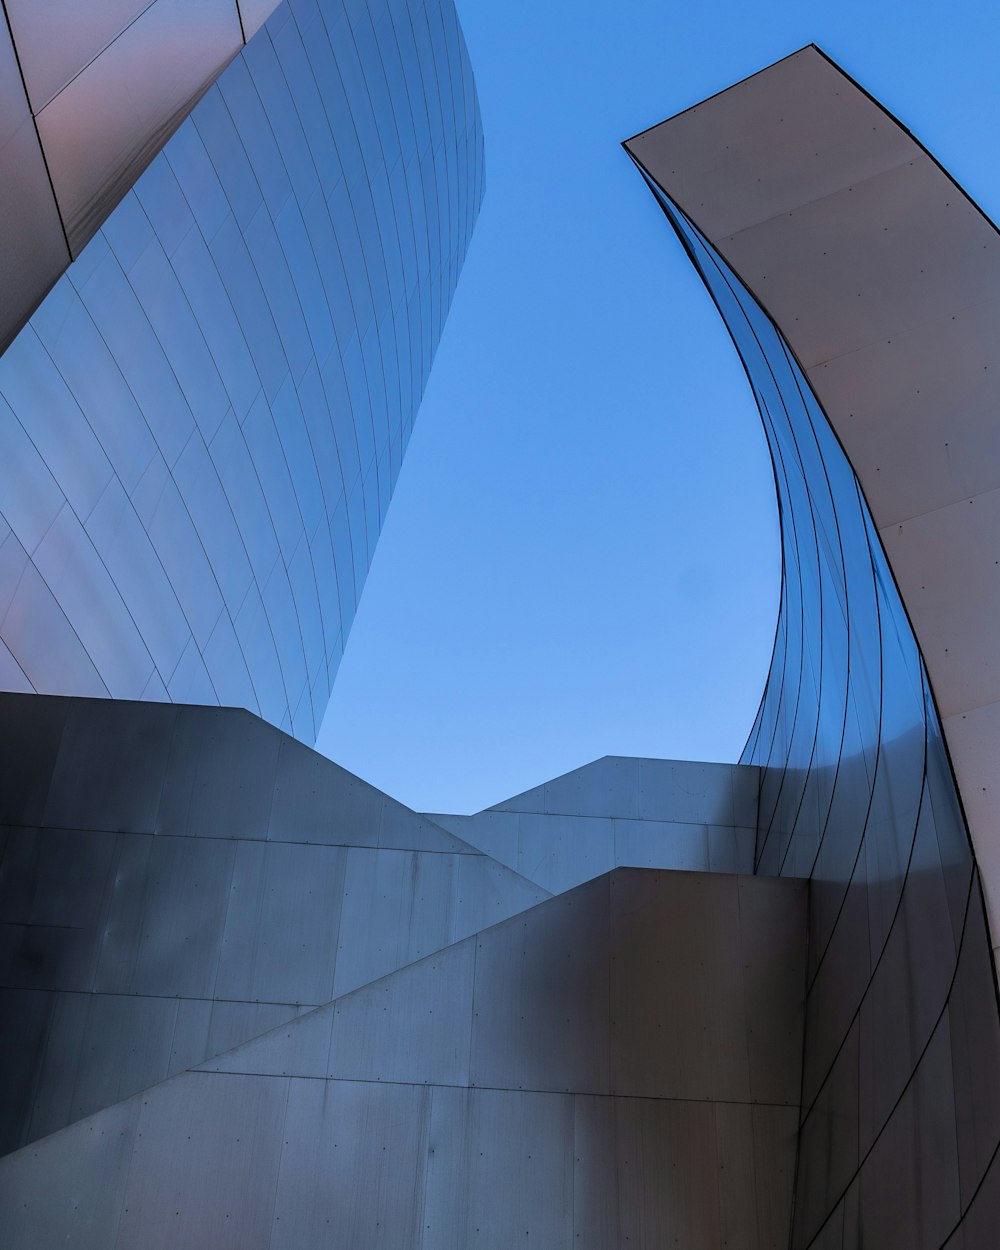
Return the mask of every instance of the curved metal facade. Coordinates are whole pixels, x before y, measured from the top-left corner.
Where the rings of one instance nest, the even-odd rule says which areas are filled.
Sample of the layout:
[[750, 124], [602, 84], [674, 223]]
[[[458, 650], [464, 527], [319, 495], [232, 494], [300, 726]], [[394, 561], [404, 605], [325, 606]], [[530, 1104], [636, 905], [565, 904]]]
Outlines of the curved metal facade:
[[95, 5], [3, 0], [0, 4], [0, 286], [0, 351], [5, 348], [70, 261], [75, 257], [212, 81], [276, 6], [276, 0], [107, 0]]
[[[925, 666], [859, 481], [784, 334], [692, 219], [732, 212], [731, 203], [693, 199], [684, 177], [712, 165], [714, 149], [699, 118], [691, 119], [702, 146], [687, 167], [666, 136], [642, 135], [627, 144], [706, 283], [742, 357], [769, 440], [780, 511], [784, 576], [772, 669], [743, 761], [762, 767], [756, 872], [810, 877], [810, 940], [802, 1101], [792, 1247], [983, 1247], [993, 1244], [1000, 1206], [1000, 1022], [982, 884], [967, 833]], [[680, 204], [670, 177], [679, 173], [685, 194]], [[823, 249], [827, 236], [814, 228], [812, 248]], [[775, 194], [763, 168], [761, 197]]]
[[472, 75], [453, 4], [434, 0], [292, 0], [280, 6], [214, 84], [60, 280], [0, 361], [0, 683], [5, 689], [244, 706], [307, 742], [315, 739], [484, 191], [482, 130]]

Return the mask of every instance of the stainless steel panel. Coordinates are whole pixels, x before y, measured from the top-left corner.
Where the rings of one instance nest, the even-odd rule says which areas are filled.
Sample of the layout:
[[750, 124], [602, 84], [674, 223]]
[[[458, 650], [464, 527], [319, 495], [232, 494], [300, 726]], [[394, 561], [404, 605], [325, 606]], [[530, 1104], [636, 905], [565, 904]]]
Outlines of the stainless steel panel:
[[216, 999], [211, 1005], [211, 1018], [205, 1057], [218, 1056], [295, 1018], [301, 1009], [291, 1004], [257, 1003], [232, 1001]]
[[[982, 365], [989, 361], [991, 335], [977, 331], [996, 309], [988, 287], [997, 267], [996, 237], [961, 193], [912, 139], [815, 49], [808, 49], [639, 140], [668, 190], [710, 227], [724, 260], [669, 203], [664, 208], [689, 246], [744, 356], [768, 435], [782, 509], [786, 577], [779, 641], [765, 702], [744, 758], [762, 765], [757, 866], [770, 873], [813, 874], [804, 1087], [807, 1108], [801, 1136], [795, 1242], [804, 1245], [826, 1224], [822, 1244], [939, 1245], [949, 1234], [997, 1136], [990, 1129], [997, 1021], [985, 932], [965, 931], [981, 958], [977, 980], [992, 1021], [950, 1031], [957, 1055], [938, 1038], [920, 1058], [951, 984], [962, 897], [972, 869], [934, 708], [910, 626], [872, 518], [809, 383], [814, 382], [867, 490], [945, 712], [956, 712], [974, 685], [977, 704], [993, 696], [967, 674], [991, 669], [978, 648], [967, 605], [982, 600], [976, 568], [992, 559], [968, 518], [990, 513], [993, 482], [984, 478]], [[943, 436], [949, 453], [931, 469], [920, 440], [940, 426], [939, 413], [957, 402], [962, 414]], [[969, 1113], [968, 1070], [985, 1079], [981, 1132]], [[929, 330], [953, 303], [967, 309], [960, 326]], [[935, 584], [934, 553], [965, 552]], [[751, 1021], [756, 1056], [781, 1061]], [[767, 295], [766, 314], [725, 265], [729, 260], [749, 287]], [[992, 792], [985, 766], [969, 795]], [[905, 567], [915, 537], [923, 558]], [[981, 1048], [981, 1062], [969, 1063], [970, 1044]], [[763, 196], [775, 211], [753, 215]], [[787, 327], [789, 348], [770, 318]]]
[[582, 1250], [604, 1250], [619, 1243], [619, 1162], [616, 1133], [616, 1099], [579, 1095], [574, 1098], [574, 1142], [573, 1245]]
[[456, 881], [460, 891], [465, 860], [479, 865], [478, 858], [385, 850], [373, 851], [352, 847], [347, 853], [347, 866], [333, 994], [341, 995], [445, 945], [466, 933], [458, 931], [454, 922]]
[[168, 1061], [168, 1074], [178, 1073], [201, 1062], [210, 1054], [209, 1043], [213, 1004], [210, 1000], [182, 1000], [177, 1000]]
[[420, 1244], [422, 1190], [430, 1091], [410, 1086], [291, 1080], [286, 1125], [270, 1242], [271, 1250], [295, 1250], [308, 1245], [350, 1246], [359, 1250], [391, 1250]]
[[[995, 488], [976, 495], [972, 504], [968, 495], [932, 511], [885, 528], [882, 535], [888, 557], [902, 586], [911, 589], [907, 602], [915, 630], [920, 638], [944, 718], [1000, 700], [1000, 685], [984, 648], [982, 619], [992, 619], [998, 607], [993, 574], [997, 558], [996, 528], [1000, 514], [1000, 490]], [[969, 611], [970, 595], [975, 594], [976, 612]]]
[[[891, 340], [873, 343], [847, 359], [828, 360], [811, 375], [814, 384], [829, 413], [852, 411], [851, 454], [867, 489], [878, 488], [869, 495], [880, 530], [920, 515], [996, 488], [998, 477], [987, 451], [994, 433], [988, 417], [996, 397], [991, 375], [998, 353], [992, 330], [999, 312], [995, 299], [986, 305], [956, 307], [908, 330], [894, 330]], [[947, 443], [948, 457], [934, 456]], [[877, 482], [868, 481], [878, 465]], [[920, 429], [921, 438], [913, 439], [913, 429]]]
[[235, 849], [230, 841], [159, 836], [153, 839], [143, 881], [142, 927], [135, 954], [128, 990], [133, 993], [181, 997], [210, 997], [214, 989], [229, 897], [234, 874]]
[[523, 813], [518, 816], [518, 851], [517, 872], [552, 893], [559, 893], [611, 870], [615, 865], [613, 829], [611, 819], [574, 816], [557, 816]]
[[0, 693], [0, 750], [7, 766], [0, 771], [0, 816], [6, 825], [40, 825], [48, 795], [51, 773], [57, 757], [62, 734], [72, 704], [67, 700], [38, 698], [28, 695]]
[[268, 1244], [282, 1141], [288, 1086], [287, 1079], [188, 1072], [148, 1091], [141, 1099], [135, 1145], [119, 1224], [118, 1245], [171, 1249], [181, 1244], [232, 1247]]
[[1000, 1136], [1000, 1028], [991, 998], [982, 989], [991, 979], [991, 957], [984, 941], [985, 919], [974, 888], [966, 924], [966, 931], [949, 1000], [947, 1013], [949, 1026], [955, 1118], [957, 1128], [960, 1193], [963, 1206], [967, 1205], [988, 1168], [997, 1167], [991, 1160]]
[[[6, 346], [21, 328], [29, 314], [69, 262], [69, 249], [47, 174], [34, 120], [26, 115], [14, 132], [6, 136], [0, 150], [0, 224], [4, 241], [1, 270], [5, 293], [5, 311], [0, 327], [0, 346]], [[8, 60], [4, 83], [4, 103], [11, 99], [13, 92]]]
[[[680, 202], [693, 212], [697, 195], [700, 223], [711, 239], [727, 236], [749, 224], [783, 214], [843, 186], [861, 182], [910, 158], [912, 142], [858, 90], [846, 90], [842, 74], [810, 46], [675, 119], [669, 127], [656, 127], [629, 141], [629, 147], [640, 160], [671, 171], [670, 183]], [[733, 149], [745, 154], [756, 174], [746, 181], [746, 197], [734, 205], [727, 196], [733, 167], [720, 162], [717, 147], [719, 128], [724, 129]]]
[[267, 20], [279, 5], [275, 0], [237, 0], [245, 38], [248, 42]]
[[[18, 1148], [26, 1138], [33, 1112], [32, 1097], [53, 1008], [53, 994], [23, 989], [4, 988], [0, 993], [4, 1024], [0, 1037], [0, 1055], [2, 1059], [4, 1080], [0, 1090], [0, 1153], [5, 1154]], [[11, 936], [2, 926], [0, 930], [5, 956], [7, 943]], [[5, 1207], [10, 1208], [10, 1201], [0, 1204], [0, 1220]], [[6, 1183], [0, 1178], [0, 1187]]]
[[255, 717], [235, 710], [185, 707], [179, 711], [159, 808], [157, 832], [246, 839], [265, 838], [281, 735]]
[[127, 830], [131, 832], [155, 832], [157, 825], [157, 806], [166, 771], [169, 747], [179, 715], [175, 709], [160, 704], [87, 702], [74, 704], [68, 711], [60, 750], [52, 775], [43, 821], [46, 825], [82, 829]]
[[[67, 233], [75, 252], [84, 244], [116, 201], [149, 161], [151, 135], [169, 133], [242, 42], [238, 15], [232, 0], [213, 0], [209, 5], [189, 0], [156, 0], [72, 82], [37, 113], [38, 128], [47, 156]], [[124, 110], [120, 103], [126, 94], [134, 107]], [[82, 142], [80, 134], [80, 119], [86, 123]]]
[[37, 887], [39, 830], [11, 828], [6, 831], [4, 850], [0, 868], [0, 923], [18, 925], [29, 923]]
[[11, 39], [8, 24], [4, 23], [0, 33], [0, 120], [0, 150], [25, 121], [30, 118], [30, 109], [17, 59]]
[[861, 1168], [861, 1230], [865, 1242], [892, 1250], [896, 1247], [940, 1247], [961, 1216], [948, 1028], [946, 1018], [936, 1032], [890, 1121]]
[[[441, 1219], [445, 1231], [437, 1244], [456, 1246], [482, 1245], [485, 1250], [501, 1250], [525, 1243], [560, 1248], [573, 1246], [573, 1171], [574, 1099], [567, 1094], [474, 1090], [468, 1099], [463, 1135], [450, 1150], [451, 1166], [428, 1174], [427, 1209], [450, 1216], [450, 1227]], [[435, 1089], [435, 1114], [441, 1092]]]
[[6, 401], [0, 398], [0, 427], [7, 452], [0, 470], [0, 485], [3, 489], [4, 511], [17, 527], [16, 537], [5, 521], [3, 528], [3, 588], [0, 608], [5, 614], [13, 595], [20, 570], [60, 511], [64, 497], [38, 449]]
[[[754, 1146], [753, 1116], [755, 1108], [747, 1104], [716, 1103], [715, 1108], [715, 1122], [718, 1180], [718, 1203], [721, 1245], [742, 1250], [757, 1250], [760, 1245], [757, 1217], [758, 1204]], [[761, 1177], [761, 1183], [767, 1184], [769, 1177]]]
[[12, 1250], [42, 1250], [57, 1245], [73, 1245], [85, 1250], [106, 1250], [115, 1243], [139, 1119], [140, 1103], [135, 1099], [115, 1106], [0, 1161], [0, 1240]]
[[334, 1009], [331, 1004], [286, 1021], [209, 1060], [202, 1066], [202, 1070], [210, 1072], [322, 1078], [328, 1074], [330, 1058], [330, 1043]]
[[7, 970], [6, 976], [8, 985], [34, 989], [59, 989], [76, 990], [90, 987], [94, 978], [95, 952], [91, 934], [63, 926], [7, 925], [0, 931], [5, 947], [5, 953], [1, 961]]
[[643, 759], [638, 762], [638, 817], [645, 819], [656, 819], [680, 822], [730, 825], [735, 823], [734, 819], [731, 765]]
[[476, 940], [469, 938], [339, 999], [332, 1006], [333, 1028], [327, 1075], [349, 1080], [388, 1081], [413, 1084], [468, 1085], [473, 1022], [473, 988], [477, 957]]
[[70, 0], [59, 0], [41, 7], [34, 6], [24, 0], [7, 0], [6, 9], [33, 108], [36, 113], [110, 43], [148, 6], [150, 0], [109, 0], [88, 17]]
[[153, 842], [153, 836], [128, 834], [119, 836], [117, 856], [102, 925], [95, 936], [97, 951], [97, 965], [91, 984], [67, 987], [92, 989], [99, 993], [126, 993], [130, 991], [143, 928], [145, 887]]
[[646, 1099], [616, 1098], [616, 1138], [620, 1154], [619, 1189], [619, 1244], [676, 1245], [698, 1250], [713, 1250], [722, 1244], [715, 1106], [711, 1103]]
[[488, 810], [493, 811], [521, 812], [544, 811], [544, 786], [538, 786], [494, 805]]
[[488, 810], [472, 816], [432, 815], [430, 818], [458, 837], [466, 840], [469, 844], [516, 871], [518, 850], [518, 814], [513, 812]]
[[467, 936], [537, 904], [549, 896], [547, 891], [487, 857], [464, 856], [456, 857], [458, 876], [457, 896], [452, 935], [456, 938]]
[[742, 958], [751, 1098], [758, 1103], [796, 1105], [800, 1100], [806, 972], [808, 887], [804, 881], [750, 876], [738, 878], [739, 936]]
[[542, 811], [550, 813], [597, 816], [638, 816], [638, 761], [616, 757], [605, 757], [547, 783], [542, 788], [542, 805], [537, 807], [521, 807], [522, 811]]
[[709, 832], [706, 826], [701, 824], [670, 823], [652, 820], [614, 820], [615, 867], [664, 868], [692, 871], [735, 871], [711, 864], [709, 853]]
[[474, 1085], [505, 1088], [608, 1093], [610, 1051], [608, 990], [610, 973], [609, 954], [608, 881], [606, 877], [574, 889], [478, 935], [475, 976], [476, 988], [470, 1077]]
[[472, 1236], [481, 1237], [488, 1229], [472, 1233], [471, 1216], [466, 1195], [466, 1180], [473, 1162], [468, 1132], [474, 1099], [481, 1095], [480, 1091], [437, 1086], [431, 1089], [426, 1142], [425, 1182], [422, 1206], [423, 1234], [417, 1245], [423, 1250], [457, 1250], [470, 1244]]
[[20, 1127], [22, 1134], [17, 1144], [35, 1141], [52, 1133], [81, 1117], [76, 1093], [87, 1021], [92, 1001], [92, 995], [77, 993], [53, 994], [35, 994], [29, 1003], [10, 996], [18, 991], [4, 991], [4, 1020], [14, 1020], [7, 1012], [28, 1007], [29, 1017], [37, 1011], [40, 1001], [48, 999], [49, 1005], [44, 1030], [32, 1057], [34, 1070], [30, 1077], [13, 1064], [5, 1070], [5, 1080], [20, 1078], [26, 1093], [30, 1089], [34, 1097], [30, 1115]]
[[612, 1093], [663, 1097], [749, 1101], [751, 1094], [744, 1000], [745, 982], [739, 920], [738, 879], [726, 876], [619, 869], [611, 876], [611, 1026], [612, 1030], [611, 1083]]
[[381, 793], [329, 760], [288, 737], [281, 737], [267, 836], [273, 840], [376, 847], [379, 843], [380, 814], [383, 800]]
[[68, 1122], [108, 1107], [165, 1079], [169, 1072], [170, 1051], [177, 1005], [175, 1000], [134, 996], [91, 995], [78, 1063], [77, 1074]]
[[270, 843], [265, 850], [263, 891], [255, 942], [252, 999], [322, 1004], [334, 994], [334, 967], [338, 959], [338, 938], [341, 928], [341, 914], [346, 888], [347, 855], [342, 848]]
[[[240, 840], [237, 844], [228, 898], [224, 912], [224, 926], [213, 993], [217, 999], [240, 1000], [250, 1004], [257, 997], [254, 993], [255, 950], [259, 937], [259, 923], [265, 887], [265, 864], [267, 849], [263, 842]], [[213, 1032], [216, 1017], [213, 1012]], [[244, 1035], [235, 1040], [246, 1040]]]
[[790, 1244], [791, 1224], [798, 1140], [798, 1108], [755, 1105], [753, 1109], [754, 1163], [756, 1178], [756, 1212], [759, 1243], [762, 1250], [772, 1247], [782, 1247]]
[[744, 874], [752, 874], [754, 870], [754, 857], [756, 837], [756, 829], [752, 827], [737, 827], [709, 826], [707, 830], [708, 846], [708, 871]]
[[155, 669], [152, 658], [123, 599], [89, 537], [67, 503], [34, 553], [33, 560], [36, 569], [47, 585], [59, 587], [61, 608], [88, 655], [99, 671], [112, 697], [137, 699]]
[[475, 854], [477, 849], [461, 839], [461, 835], [446, 830], [431, 818], [419, 816], [392, 799], [383, 798], [379, 831], [379, 846], [386, 849], [404, 849], [440, 853]]
[[55, 689], [67, 694], [107, 697], [108, 689], [51, 591], [32, 564], [28, 563], [25, 567], [4, 620], [4, 643], [34, 689], [47, 690]]

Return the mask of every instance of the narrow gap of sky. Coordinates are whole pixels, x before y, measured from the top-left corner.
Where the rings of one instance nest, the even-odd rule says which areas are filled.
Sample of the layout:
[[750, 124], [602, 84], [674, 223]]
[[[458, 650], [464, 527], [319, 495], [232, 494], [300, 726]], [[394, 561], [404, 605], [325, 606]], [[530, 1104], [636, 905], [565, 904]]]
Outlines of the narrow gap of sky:
[[576, 0], [458, 0], [477, 83], [486, 134], [486, 198], [319, 738], [318, 749], [417, 810], [472, 812], [607, 753], [726, 761], [737, 759], [757, 708], [770, 660], [779, 586], [778, 528], [771, 471], [760, 423], [737, 358], [719, 318], [620, 141], [814, 41], [916, 134], [995, 220], [1000, 206], [997, 159], [999, 5], [980, 3], [718, 3], [713, 6]]

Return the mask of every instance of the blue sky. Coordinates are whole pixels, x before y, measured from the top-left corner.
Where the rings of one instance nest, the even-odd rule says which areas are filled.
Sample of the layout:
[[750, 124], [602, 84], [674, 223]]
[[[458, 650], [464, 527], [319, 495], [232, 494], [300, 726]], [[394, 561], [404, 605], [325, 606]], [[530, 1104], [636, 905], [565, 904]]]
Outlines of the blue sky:
[[346, 767], [418, 810], [471, 812], [606, 753], [720, 760], [737, 759], [756, 711], [770, 658], [778, 595], [777, 519], [767, 450], [740, 366], [716, 312], [619, 142], [813, 41], [909, 126], [995, 220], [1000, 212], [999, 6], [991, 0], [969, 3], [681, 4], [552, 0], [458, 0], [477, 80], [486, 136], [488, 191], [317, 746]]

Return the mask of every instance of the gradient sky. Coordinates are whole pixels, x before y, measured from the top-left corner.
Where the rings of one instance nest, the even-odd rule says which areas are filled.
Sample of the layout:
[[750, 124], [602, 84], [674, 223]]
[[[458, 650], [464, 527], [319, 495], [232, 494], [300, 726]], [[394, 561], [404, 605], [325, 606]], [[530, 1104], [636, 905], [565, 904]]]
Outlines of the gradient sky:
[[711, 6], [604, 0], [457, 0], [480, 95], [486, 139], [486, 198], [317, 745], [338, 762], [417, 810], [472, 812], [607, 753], [727, 761], [738, 757], [757, 709], [772, 649], [779, 580], [776, 507], [766, 447], [746, 380], [718, 315], [619, 142], [814, 41], [915, 133], [995, 220], [1000, 214], [1000, 4], [980, 3], [717, 3]]

